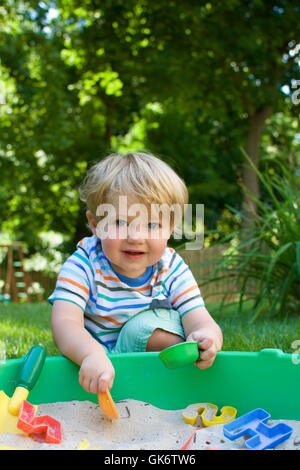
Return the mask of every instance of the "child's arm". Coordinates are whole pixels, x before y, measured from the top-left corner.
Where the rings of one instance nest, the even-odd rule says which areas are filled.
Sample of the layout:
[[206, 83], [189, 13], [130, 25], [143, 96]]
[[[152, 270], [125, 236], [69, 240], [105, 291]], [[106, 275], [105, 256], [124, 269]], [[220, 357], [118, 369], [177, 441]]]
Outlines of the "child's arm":
[[113, 366], [104, 349], [89, 333], [84, 327], [83, 310], [73, 302], [61, 300], [55, 300], [53, 306], [51, 324], [53, 336], [55, 342], [61, 353], [80, 366], [79, 377], [79, 382], [86, 391], [93, 393], [104, 393], [107, 387], [111, 390], [115, 374]]
[[182, 318], [182, 322], [186, 338], [186, 341], [197, 341], [200, 353], [201, 360], [195, 363], [200, 369], [204, 369], [210, 367], [214, 361], [217, 351], [221, 351], [223, 340], [222, 331], [218, 325], [209, 314], [205, 307], [198, 307], [186, 313]]

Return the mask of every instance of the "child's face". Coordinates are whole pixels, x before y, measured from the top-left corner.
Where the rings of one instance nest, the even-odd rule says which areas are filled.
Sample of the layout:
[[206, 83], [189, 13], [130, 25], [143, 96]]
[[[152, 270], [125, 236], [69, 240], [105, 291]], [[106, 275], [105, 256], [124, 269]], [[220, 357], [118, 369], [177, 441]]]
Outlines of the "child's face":
[[106, 222], [102, 219], [103, 225], [99, 224], [97, 225], [89, 211], [87, 211], [87, 216], [91, 230], [95, 234], [101, 239], [102, 248], [105, 255], [110, 262], [115, 271], [129, 277], [135, 278], [143, 274], [148, 267], [156, 263], [161, 257], [167, 245], [168, 240], [172, 233], [172, 228], [169, 223], [164, 222], [161, 214], [147, 206], [139, 206], [141, 210], [137, 212], [132, 204], [141, 204], [139, 200], [132, 196], [127, 196], [127, 207], [114, 202], [115, 216], [111, 218], [106, 217]]

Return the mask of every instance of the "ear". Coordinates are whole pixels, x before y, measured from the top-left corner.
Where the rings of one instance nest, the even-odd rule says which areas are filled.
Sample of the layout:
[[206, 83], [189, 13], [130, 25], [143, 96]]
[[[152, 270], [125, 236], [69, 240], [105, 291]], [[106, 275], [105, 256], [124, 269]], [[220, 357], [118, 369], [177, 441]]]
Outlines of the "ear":
[[92, 213], [88, 210], [87, 212], [86, 210], [86, 218], [87, 216], [89, 226], [94, 236], [95, 234], [96, 236], [96, 230], [97, 224], [93, 217]]

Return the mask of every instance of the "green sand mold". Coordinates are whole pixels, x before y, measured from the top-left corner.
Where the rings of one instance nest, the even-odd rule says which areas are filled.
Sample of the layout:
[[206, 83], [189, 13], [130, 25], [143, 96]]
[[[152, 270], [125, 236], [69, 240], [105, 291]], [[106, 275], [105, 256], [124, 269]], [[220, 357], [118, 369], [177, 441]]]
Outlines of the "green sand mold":
[[162, 361], [167, 368], [172, 369], [184, 367], [194, 363], [199, 357], [198, 342], [183, 342], [178, 344], [171, 346], [161, 351], [158, 356]]

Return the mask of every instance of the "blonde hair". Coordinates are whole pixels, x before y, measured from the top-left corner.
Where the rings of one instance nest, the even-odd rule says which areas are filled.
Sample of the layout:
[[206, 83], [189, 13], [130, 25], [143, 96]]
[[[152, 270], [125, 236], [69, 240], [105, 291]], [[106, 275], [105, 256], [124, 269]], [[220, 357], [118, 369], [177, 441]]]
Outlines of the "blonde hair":
[[166, 204], [170, 206], [174, 204], [179, 204], [184, 212], [184, 204], [188, 204], [188, 192], [184, 182], [170, 166], [159, 158], [151, 154], [140, 152], [136, 152], [123, 155], [116, 154], [112, 154], [95, 164], [89, 169], [85, 178], [79, 189], [80, 199], [86, 203], [87, 207], [91, 212], [95, 220], [97, 220], [96, 214], [97, 208], [100, 204], [111, 203], [115, 196], [128, 194], [136, 196], [141, 202], [149, 205], [153, 203], [160, 204]]

